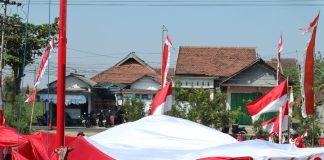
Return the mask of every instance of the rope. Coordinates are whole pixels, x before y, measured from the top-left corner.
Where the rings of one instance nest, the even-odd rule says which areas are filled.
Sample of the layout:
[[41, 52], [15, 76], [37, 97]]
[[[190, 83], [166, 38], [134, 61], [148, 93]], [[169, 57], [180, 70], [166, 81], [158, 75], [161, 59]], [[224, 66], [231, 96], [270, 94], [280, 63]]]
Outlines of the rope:
[[[47, 120], [47, 133], [46, 133], [47, 135], [46, 142], [47, 153], [50, 157], [49, 152], [49, 129], [51, 128], [49, 128], [51, 117], [52, 119], [51, 112], [50, 102], [49, 100], [50, 88], [49, 90], [50, 86], [49, 87], [50, 79], [49, 77], [50, 73], [50, 58], [49, 56], [47, 62], [48, 60], [47, 71], [48, 69], [47, 76], [47, 84], [48, 82], [47, 89], [47, 95], [48, 99], [47, 104], [48, 102]], [[51, 0], [49, 0], [48, 3], [49, 3], [48, 6], [48, 38], [50, 41], [51, 35]], [[50, 50], [49, 52], [51, 52]]]

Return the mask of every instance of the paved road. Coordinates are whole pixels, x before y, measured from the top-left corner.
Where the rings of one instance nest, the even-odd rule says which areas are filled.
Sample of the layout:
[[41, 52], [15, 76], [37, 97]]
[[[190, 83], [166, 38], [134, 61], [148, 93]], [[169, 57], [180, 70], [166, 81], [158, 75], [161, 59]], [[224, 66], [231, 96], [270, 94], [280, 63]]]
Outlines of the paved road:
[[[91, 136], [98, 133], [106, 130], [110, 128], [100, 127], [92, 127], [88, 128], [76, 126], [67, 126], [69, 127], [65, 127], [65, 135], [74, 136], [76, 136], [79, 132], [83, 132], [86, 136]], [[40, 132], [45, 132], [56, 133], [56, 130], [54, 126], [52, 129], [53, 130], [49, 130], [48, 131], [47, 126], [32, 126], [32, 128], [35, 132], [42, 131]]]

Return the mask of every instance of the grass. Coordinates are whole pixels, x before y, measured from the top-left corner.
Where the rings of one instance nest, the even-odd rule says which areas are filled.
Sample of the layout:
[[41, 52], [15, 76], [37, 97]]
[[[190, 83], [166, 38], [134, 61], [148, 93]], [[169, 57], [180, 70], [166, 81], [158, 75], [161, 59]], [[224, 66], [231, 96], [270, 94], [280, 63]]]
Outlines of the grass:
[[[18, 106], [18, 108], [14, 108], [11, 103], [5, 102], [4, 103], [4, 116], [6, 120], [6, 123], [7, 125], [18, 129], [20, 133], [29, 133], [33, 132], [29, 130], [29, 127], [31, 119], [32, 108], [33, 104], [26, 103], [22, 103], [21, 106], [21, 112], [19, 115], [19, 108], [20, 106], [18, 101], [18, 105], [15, 106], [16, 107]], [[43, 103], [41, 102], [35, 102], [34, 109], [34, 113], [32, 118], [32, 122], [34, 123], [38, 122], [37, 121], [36, 117], [42, 115], [43, 113]]]

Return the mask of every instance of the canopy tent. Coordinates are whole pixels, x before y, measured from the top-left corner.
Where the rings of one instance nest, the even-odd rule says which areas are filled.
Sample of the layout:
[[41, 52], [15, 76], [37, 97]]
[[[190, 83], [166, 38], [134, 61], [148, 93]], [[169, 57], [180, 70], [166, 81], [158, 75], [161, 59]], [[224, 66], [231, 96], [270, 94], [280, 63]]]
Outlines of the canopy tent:
[[[84, 104], [87, 103], [87, 97], [84, 95], [65, 95], [65, 105], [76, 104], [76, 105], [80, 104]], [[55, 94], [39, 94], [40, 98], [40, 100], [44, 101], [47, 100], [48, 100], [55, 104], [57, 103], [57, 95]]]

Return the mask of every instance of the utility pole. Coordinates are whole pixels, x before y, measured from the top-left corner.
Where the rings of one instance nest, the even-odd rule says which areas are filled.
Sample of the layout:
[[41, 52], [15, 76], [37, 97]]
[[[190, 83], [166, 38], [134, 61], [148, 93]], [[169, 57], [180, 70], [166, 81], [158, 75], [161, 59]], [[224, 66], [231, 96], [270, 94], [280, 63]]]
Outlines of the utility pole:
[[3, 64], [4, 48], [4, 41], [6, 25], [6, 22], [5, 22], [7, 18], [7, 5], [14, 5], [21, 6], [21, 3], [17, 3], [16, 1], [4, 0], [0, 0], [0, 4], [2, 3], [4, 7], [4, 11], [2, 19], [2, 22], [1, 27], [2, 25], [1, 32], [1, 42], [0, 59], [0, 91], [2, 91], [2, 83], [3, 71], [2, 73], [3, 68]]
[[164, 26], [166, 25], [162, 25], [162, 59], [163, 57], [164, 43], [165, 39], [164, 41], [165, 37], [164, 32], [168, 32], [168, 29]]

